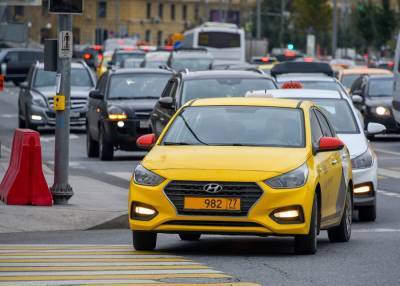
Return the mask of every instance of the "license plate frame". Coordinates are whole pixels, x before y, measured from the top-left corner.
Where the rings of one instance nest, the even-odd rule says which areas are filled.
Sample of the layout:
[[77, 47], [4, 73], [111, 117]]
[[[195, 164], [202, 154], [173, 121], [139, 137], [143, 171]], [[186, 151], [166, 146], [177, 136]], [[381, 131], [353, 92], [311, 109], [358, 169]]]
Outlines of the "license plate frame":
[[150, 128], [150, 120], [140, 120], [139, 123], [139, 127], [143, 129], [147, 129]]
[[241, 212], [241, 199], [236, 197], [235, 198], [217, 197], [200, 197], [184, 196], [184, 210], [207, 211], [232, 211]]

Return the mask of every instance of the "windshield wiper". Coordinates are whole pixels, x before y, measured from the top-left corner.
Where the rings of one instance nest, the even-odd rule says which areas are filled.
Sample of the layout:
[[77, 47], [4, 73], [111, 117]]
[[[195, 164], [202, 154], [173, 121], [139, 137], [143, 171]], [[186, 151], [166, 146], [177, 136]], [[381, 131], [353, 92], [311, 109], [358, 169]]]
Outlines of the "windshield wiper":
[[154, 96], [142, 96], [138, 97], [134, 97], [133, 99], [157, 99], [160, 97]]
[[133, 99], [130, 97], [112, 97], [108, 99], [113, 100], [120, 100], [129, 99]]
[[167, 141], [162, 144], [164, 145], [192, 145], [192, 144], [185, 142], [173, 142]]
[[188, 129], [189, 131], [198, 142], [204, 145], [210, 145], [206, 143], [199, 138], [192, 129], [189, 125], [185, 118], [184, 118], [182, 114], [179, 114], [179, 117], [181, 117], [185, 125]]

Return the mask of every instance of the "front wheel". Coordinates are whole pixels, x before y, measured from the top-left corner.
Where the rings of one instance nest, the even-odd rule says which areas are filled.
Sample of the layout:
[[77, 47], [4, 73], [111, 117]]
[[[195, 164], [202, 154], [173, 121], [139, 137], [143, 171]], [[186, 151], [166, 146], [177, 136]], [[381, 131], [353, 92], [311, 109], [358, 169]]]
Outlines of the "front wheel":
[[99, 156], [99, 143], [92, 138], [89, 131], [89, 127], [87, 127], [86, 141], [87, 153], [88, 158], [94, 158]]
[[346, 242], [350, 240], [351, 235], [352, 213], [353, 208], [352, 205], [351, 195], [351, 191], [347, 191], [345, 205], [345, 207], [340, 224], [339, 226], [334, 227], [330, 229], [328, 229], [328, 237], [331, 243], [332, 242]]
[[139, 231], [132, 231], [132, 239], [134, 248], [139, 251], [150, 251], [155, 249], [157, 240], [157, 233], [153, 232]]
[[105, 131], [103, 126], [100, 126], [99, 145], [99, 152], [100, 160], [105, 161], [109, 161], [113, 160], [114, 151], [113, 149], [113, 145], [107, 142], [106, 137]]
[[314, 199], [312, 212], [311, 217], [309, 233], [307, 235], [303, 236], [295, 237], [295, 253], [298, 254], [315, 254], [317, 251], [317, 246], [318, 224], [318, 217], [319, 219], [318, 207], [317, 196], [315, 195]]

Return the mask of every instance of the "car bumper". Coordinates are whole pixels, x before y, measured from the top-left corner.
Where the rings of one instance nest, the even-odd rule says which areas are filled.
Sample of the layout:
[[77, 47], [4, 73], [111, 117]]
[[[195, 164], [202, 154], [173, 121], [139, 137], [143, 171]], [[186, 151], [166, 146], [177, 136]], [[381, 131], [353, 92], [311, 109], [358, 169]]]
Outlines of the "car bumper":
[[138, 137], [144, 134], [147, 134], [151, 132], [150, 128], [149, 119], [129, 119], [123, 121], [123, 127], [118, 126], [118, 121], [114, 121], [106, 120], [104, 124], [106, 136], [106, 140], [114, 146], [118, 148], [123, 150], [130, 151], [137, 150], [136, 141]]
[[371, 186], [371, 192], [366, 194], [354, 194], [353, 199], [354, 208], [362, 206], [369, 206], [376, 205], [376, 201], [377, 179], [377, 171], [378, 167], [376, 158], [374, 158], [374, 163], [370, 168], [362, 169], [353, 169], [353, 179], [354, 189], [361, 186]]
[[[49, 108], [46, 108], [34, 105], [31, 105], [30, 111], [28, 115], [30, 117], [29, 119], [32, 125], [46, 127], [54, 127], [56, 124], [56, 115], [55, 111]], [[79, 109], [70, 110], [70, 127], [82, 127], [86, 126], [86, 118], [87, 108]], [[38, 116], [41, 118], [35, 120], [32, 116]]]
[[[311, 189], [307, 184], [301, 188], [278, 190], [272, 189], [263, 183], [256, 183], [262, 191], [262, 195], [258, 199], [244, 216], [210, 215], [186, 215], [178, 214], [177, 208], [173, 202], [168, 198], [164, 190], [170, 181], [164, 181], [160, 186], [152, 187], [137, 185], [132, 180], [130, 184], [129, 207], [129, 223], [132, 230], [161, 232], [168, 233], [193, 232], [216, 234], [241, 234], [290, 236], [303, 235], [307, 234], [309, 230], [311, 213], [314, 195], [314, 189]], [[278, 222], [272, 218], [272, 213], [278, 209], [293, 206], [299, 206], [303, 213], [303, 221], [294, 223]], [[143, 205], [148, 206], [156, 210], [157, 214], [149, 220], [135, 219], [132, 209], [133, 204]], [[211, 196], [218, 197], [218, 195], [210, 195]]]

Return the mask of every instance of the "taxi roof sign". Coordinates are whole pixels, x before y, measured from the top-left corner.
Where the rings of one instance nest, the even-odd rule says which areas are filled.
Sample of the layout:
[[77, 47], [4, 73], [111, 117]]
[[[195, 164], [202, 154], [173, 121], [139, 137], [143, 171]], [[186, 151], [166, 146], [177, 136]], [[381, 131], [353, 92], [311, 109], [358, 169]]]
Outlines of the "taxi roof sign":
[[49, 13], [58, 14], [82, 14], [83, 12], [83, 0], [50, 0], [49, 3]]

